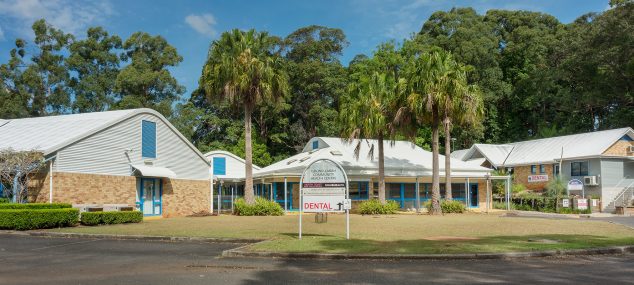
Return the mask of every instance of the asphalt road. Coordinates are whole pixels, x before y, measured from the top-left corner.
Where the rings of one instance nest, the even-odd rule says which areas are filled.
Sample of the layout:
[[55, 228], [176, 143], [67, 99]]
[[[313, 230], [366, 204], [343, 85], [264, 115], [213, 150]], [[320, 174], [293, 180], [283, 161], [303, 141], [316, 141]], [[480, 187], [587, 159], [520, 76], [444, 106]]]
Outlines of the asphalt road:
[[409, 261], [370, 261], [352, 260], [338, 261], [224, 258], [219, 257], [222, 250], [237, 246], [224, 243], [160, 242], [32, 237], [0, 234], [0, 284], [254, 284], [403, 284], [434, 283], [455, 284], [459, 283], [538, 284], [566, 283], [589, 284], [634, 284], [634, 255], [548, 258], [513, 260]]

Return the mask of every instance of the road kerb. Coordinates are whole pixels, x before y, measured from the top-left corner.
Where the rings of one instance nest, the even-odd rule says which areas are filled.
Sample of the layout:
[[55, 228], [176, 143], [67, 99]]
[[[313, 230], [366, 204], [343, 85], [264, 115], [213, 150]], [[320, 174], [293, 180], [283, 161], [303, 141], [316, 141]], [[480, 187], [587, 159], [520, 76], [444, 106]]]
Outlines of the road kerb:
[[81, 238], [100, 239], [131, 240], [159, 241], [174, 242], [184, 241], [195, 242], [217, 242], [243, 244], [250, 244], [263, 241], [263, 239], [226, 238], [189, 237], [156, 236], [138, 235], [127, 235], [105, 234], [70, 233], [56, 232], [30, 231], [0, 231], [0, 233], [17, 235], [21, 235], [43, 237]]
[[634, 246], [618, 246], [598, 248], [567, 250], [558, 250], [523, 252], [491, 253], [444, 254], [348, 254], [326, 253], [295, 253], [273, 252], [261, 252], [244, 250], [248, 245], [237, 248], [226, 250], [222, 252], [222, 257], [250, 257], [273, 258], [310, 259], [336, 260], [347, 259], [393, 260], [462, 260], [485, 259], [516, 259], [541, 257], [564, 256], [601, 255], [614, 254], [629, 254], [634, 253]]

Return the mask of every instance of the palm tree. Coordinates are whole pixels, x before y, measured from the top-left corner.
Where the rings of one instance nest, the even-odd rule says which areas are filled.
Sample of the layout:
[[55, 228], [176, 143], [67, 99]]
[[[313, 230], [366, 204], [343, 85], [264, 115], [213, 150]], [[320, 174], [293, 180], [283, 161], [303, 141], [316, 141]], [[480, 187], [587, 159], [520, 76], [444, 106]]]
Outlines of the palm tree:
[[482, 100], [477, 91], [477, 87], [468, 85], [466, 73], [470, 68], [456, 62], [450, 52], [439, 51], [436, 58], [436, 75], [434, 79], [437, 83], [438, 88], [440, 109], [443, 114], [443, 125], [445, 140], [445, 199], [452, 200], [451, 173], [451, 132], [454, 121], [463, 125], [469, 125], [476, 124], [481, 116], [482, 108]]
[[430, 214], [437, 215], [442, 213], [440, 206], [439, 161], [439, 128], [442, 110], [441, 105], [444, 99], [443, 94], [443, 83], [439, 78], [442, 69], [440, 65], [441, 61], [441, 56], [439, 52], [425, 53], [413, 59], [410, 66], [407, 71], [407, 80], [410, 92], [407, 99], [407, 110], [412, 113], [419, 125], [430, 124], [432, 129], [432, 209]]
[[[384, 140], [393, 138], [396, 131], [394, 120], [398, 106], [399, 97], [404, 94], [406, 88], [405, 79], [398, 79], [376, 71], [370, 74], [360, 73], [349, 86], [349, 97], [344, 99], [341, 105], [340, 118], [342, 125], [342, 135], [350, 141], [356, 141], [355, 156], [358, 157], [364, 138], [377, 138], [378, 150], [379, 178], [379, 201], [384, 205], [386, 201], [384, 165]], [[371, 145], [368, 157], [374, 157], [374, 145]]]
[[242, 107], [244, 111], [245, 145], [245, 199], [247, 203], [253, 204], [255, 200], [253, 189], [252, 166], [252, 148], [251, 129], [252, 121], [251, 116], [254, 109], [265, 101], [275, 101], [285, 97], [288, 92], [288, 77], [281, 67], [281, 58], [272, 52], [276, 41], [265, 32], [257, 32], [253, 29], [245, 32], [235, 29], [231, 31], [223, 33], [220, 38], [212, 43], [207, 61], [204, 67], [201, 82], [207, 93], [208, 98], [212, 100], [225, 100], [237, 107]]

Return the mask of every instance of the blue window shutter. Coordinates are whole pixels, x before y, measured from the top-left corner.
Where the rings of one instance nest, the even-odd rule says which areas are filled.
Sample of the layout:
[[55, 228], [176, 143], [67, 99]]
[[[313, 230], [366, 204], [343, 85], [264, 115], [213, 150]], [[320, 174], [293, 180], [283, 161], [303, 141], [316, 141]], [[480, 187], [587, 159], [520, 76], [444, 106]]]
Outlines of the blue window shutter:
[[313, 150], [319, 148], [319, 141], [316, 140], [312, 142], [312, 148]]
[[148, 121], [142, 120], [142, 157], [147, 158], [156, 158], [156, 123]]
[[216, 175], [226, 175], [226, 158], [224, 157], [214, 157], [213, 160], [213, 174]]

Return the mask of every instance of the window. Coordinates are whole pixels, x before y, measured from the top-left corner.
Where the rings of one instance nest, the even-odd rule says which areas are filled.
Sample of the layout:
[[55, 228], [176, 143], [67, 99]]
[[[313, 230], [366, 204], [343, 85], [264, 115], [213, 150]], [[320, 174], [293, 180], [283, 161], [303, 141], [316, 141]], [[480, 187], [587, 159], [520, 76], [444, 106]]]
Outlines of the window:
[[545, 174], [546, 172], [545, 165], [541, 164], [543, 165], [540, 165], [540, 174]]
[[553, 176], [558, 176], [560, 172], [559, 164], [554, 164], [553, 167]]
[[414, 183], [404, 183], [404, 198], [407, 198], [412, 199], [416, 198], [416, 184]]
[[571, 162], [571, 176], [587, 176], [588, 174], [588, 162], [586, 161], [582, 162]]
[[386, 183], [386, 196], [389, 200], [389, 198], [394, 199], [400, 199], [401, 197], [401, 183]]
[[537, 173], [536, 166], [537, 165], [531, 165], [531, 174], [535, 174]]
[[213, 157], [213, 174], [216, 175], [226, 175], [226, 158], [224, 157]]
[[318, 148], [319, 148], [319, 141], [316, 140], [312, 142], [312, 149], [314, 150]]
[[361, 199], [367, 199], [368, 197], [368, 182], [349, 182], [349, 191], [350, 199], [356, 200]]
[[142, 158], [156, 158], [156, 123], [148, 121], [143, 120], [142, 123]]

